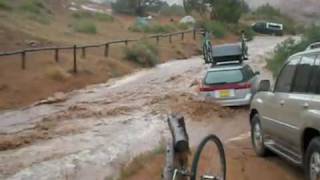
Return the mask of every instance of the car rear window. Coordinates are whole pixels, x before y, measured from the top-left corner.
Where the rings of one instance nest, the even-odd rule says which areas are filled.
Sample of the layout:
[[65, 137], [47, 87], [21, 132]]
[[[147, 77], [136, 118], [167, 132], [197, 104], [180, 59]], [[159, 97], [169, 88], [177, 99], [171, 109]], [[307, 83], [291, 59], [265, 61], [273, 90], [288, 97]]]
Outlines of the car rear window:
[[205, 84], [208, 85], [225, 84], [235, 83], [239, 83], [244, 81], [244, 77], [242, 72], [239, 68], [239, 70], [234, 70], [216, 71], [212, 71], [208, 72], [206, 77], [205, 80]]

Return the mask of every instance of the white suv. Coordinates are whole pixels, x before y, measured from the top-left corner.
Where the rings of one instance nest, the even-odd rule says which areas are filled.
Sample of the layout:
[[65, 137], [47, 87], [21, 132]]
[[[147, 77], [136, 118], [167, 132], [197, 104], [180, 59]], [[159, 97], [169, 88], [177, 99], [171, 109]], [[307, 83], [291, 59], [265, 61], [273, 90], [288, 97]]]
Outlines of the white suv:
[[274, 88], [270, 88], [270, 81], [266, 80], [261, 82], [257, 93], [252, 102], [250, 117], [253, 146], [258, 156], [264, 156], [270, 150], [296, 164], [304, 167], [306, 174], [308, 180], [320, 180], [320, 49], [314, 49], [305, 51], [291, 56], [281, 71]]

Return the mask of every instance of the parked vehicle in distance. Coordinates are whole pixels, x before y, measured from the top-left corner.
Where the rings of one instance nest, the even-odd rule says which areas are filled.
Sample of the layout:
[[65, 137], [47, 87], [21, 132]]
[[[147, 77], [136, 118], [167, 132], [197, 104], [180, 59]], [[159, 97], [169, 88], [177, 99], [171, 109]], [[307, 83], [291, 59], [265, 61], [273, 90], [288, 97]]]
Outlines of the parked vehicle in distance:
[[266, 80], [261, 81], [257, 93], [252, 102], [250, 115], [252, 142], [254, 148], [258, 156], [265, 156], [269, 150], [274, 152], [279, 155], [298, 165], [303, 166], [308, 180], [316, 180], [320, 178], [320, 79], [320, 49], [314, 49], [298, 53], [290, 57], [282, 69], [273, 89], [270, 87], [270, 81]]
[[249, 105], [251, 101], [253, 96], [256, 92], [258, 85], [258, 78], [259, 72], [254, 73], [250, 66], [246, 64], [242, 64], [229, 62], [216, 65], [208, 69], [201, 83], [200, 88], [200, 95], [205, 98], [205, 100], [217, 102], [223, 106], [244, 106]]
[[252, 28], [253, 30], [258, 33], [265, 34], [280, 36], [282, 36], [284, 33], [284, 28], [283, 24], [276, 23], [270, 22], [258, 22], [254, 24], [253, 23]]

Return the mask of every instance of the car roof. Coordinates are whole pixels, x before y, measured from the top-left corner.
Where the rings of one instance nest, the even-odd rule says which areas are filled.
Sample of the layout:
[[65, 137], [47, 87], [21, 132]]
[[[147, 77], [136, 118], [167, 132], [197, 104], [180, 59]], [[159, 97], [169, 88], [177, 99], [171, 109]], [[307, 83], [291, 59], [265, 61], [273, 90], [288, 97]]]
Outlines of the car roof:
[[222, 71], [235, 70], [241, 69], [246, 66], [247, 66], [246, 64], [242, 64], [236, 63], [238, 64], [225, 64], [217, 65], [208, 69], [208, 72]]
[[320, 52], [320, 48], [315, 48], [317, 49], [310, 49], [300, 52], [297, 53], [291, 56], [289, 59], [296, 56], [299, 56], [311, 54], [319, 54]]
[[315, 42], [311, 44], [307, 47], [307, 50], [316, 49], [320, 48], [318, 47], [313, 48], [315, 47], [313, 46], [317, 46], [320, 45], [320, 42]]

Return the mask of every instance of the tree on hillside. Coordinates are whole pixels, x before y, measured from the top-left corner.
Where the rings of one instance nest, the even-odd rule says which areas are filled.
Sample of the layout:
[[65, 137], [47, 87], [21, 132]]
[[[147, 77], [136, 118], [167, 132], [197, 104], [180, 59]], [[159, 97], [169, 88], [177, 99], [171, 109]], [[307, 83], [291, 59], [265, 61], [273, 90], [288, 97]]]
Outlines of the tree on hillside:
[[130, 14], [134, 14], [139, 16], [143, 16], [145, 15], [147, 11], [154, 11], [152, 12], [158, 11], [162, 8], [161, 7], [166, 5], [167, 3], [160, 0], [118, 0], [114, 3], [112, 3], [112, 7], [116, 12]]

